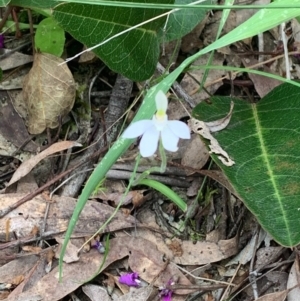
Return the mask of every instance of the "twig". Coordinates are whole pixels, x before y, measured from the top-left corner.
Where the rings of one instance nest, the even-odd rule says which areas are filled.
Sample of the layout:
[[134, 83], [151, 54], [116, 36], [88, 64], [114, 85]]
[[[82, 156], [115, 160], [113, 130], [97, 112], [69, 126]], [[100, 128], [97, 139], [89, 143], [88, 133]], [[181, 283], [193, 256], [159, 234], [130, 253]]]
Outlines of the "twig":
[[[173, 89], [175, 90], [177, 94], [180, 98], [184, 99], [184, 101], [188, 103], [191, 108], [194, 108], [195, 106], [193, 98], [185, 91], [177, 81], [174, 81], [172, 85]], [[168, 74], [168, 73], [164, 67], [158, 62], [157, 67], [156, 66], [157, 71], [161, 74]]]
[[[181, 187], [186, 188], [190, 187], [190, 183], [183, 179], [168, 177], [156, 175], [149, 175], [147, 178], [155, 180], [167, 185]], [[109, 179], [119, 179], [126, 180], [130, 179], [132, 173], [131, 171], [117, 170], [112, 169], [107, 172], [106, 177]], [[141, 173], [137, 173], [137, 177], [138, 177], [143, 174]]]
[[214, 280], [215, 279], [210, 279], [202, 277], [199, 277], [194, 275], [185, 269], [176, 264], [172, 262], [170, 262], [174, 265], [180, 270], [187, 274], [191, 276], [195, 279], [205, 281], [214, 283], [218, 284], [222, 284], [228, 286], [236, 286], [235, 284], [222, 281]]
[[[68, 170], [60, 174], [39, 188], [35, 191], [27, 195], [26, 196], [10, 206], [2, 210], [0, 210], [0, 218], [4, 217], [7, 214], [21, 205], [30, 200], [46, 189], [48, 188], [59, 180], [61, 179], [77, 168], [87, 162], [83, 161], [74, 166]], [[107, 147], [104, 147], [104, 148], [95, 153], [90, 157], [92, 158], [98, 156], [103, 152], [107, 150]]]

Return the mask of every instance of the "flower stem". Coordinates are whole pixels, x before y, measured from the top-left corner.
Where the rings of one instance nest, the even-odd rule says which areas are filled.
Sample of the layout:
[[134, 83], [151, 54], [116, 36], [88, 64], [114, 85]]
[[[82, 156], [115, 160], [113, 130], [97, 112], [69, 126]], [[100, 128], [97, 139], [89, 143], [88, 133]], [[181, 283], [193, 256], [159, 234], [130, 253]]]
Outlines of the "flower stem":
[[167, 162], [166, 155], [162, 142], [162, 141], [160, 138], [159, 145], [159, 151], [161, 158], [161, 162], [160, 173], [164, 173], [166, 170]]

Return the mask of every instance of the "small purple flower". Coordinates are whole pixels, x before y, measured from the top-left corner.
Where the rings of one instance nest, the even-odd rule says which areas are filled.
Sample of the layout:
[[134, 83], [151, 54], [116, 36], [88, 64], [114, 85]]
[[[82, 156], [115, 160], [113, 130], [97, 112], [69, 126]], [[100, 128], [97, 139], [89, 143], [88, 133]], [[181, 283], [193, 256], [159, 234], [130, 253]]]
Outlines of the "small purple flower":
[[129, 286], [133, 286], [135, 287], [139, 286], [139, 285], [141, 281], [137, 278], [139, 277], [138, 273], [134, 272], [136, 273], [128, 273], [120, 276], [119, 279], [119, 283], [124, 284]]
[[172, 301], [172, 296], [173, 292], [171, 288], [170, 290], [170, 286], [174, 285], [175, 283], [175, 282], [172, 278], [167, 282], [166, 286], [161, 287], [159, 288], [160, 292], [159, 294], [162, 299], [162, 301]]
[[105, 253], [105, 248], [102, 243], [96, 240], [95, 241], [91, 246], [96, 249], [98, 250], [98, 252], [102, 254]]
[[0, 34], [0, 48], [4, 48], [4, 39], [5, 39], [3, 34]]

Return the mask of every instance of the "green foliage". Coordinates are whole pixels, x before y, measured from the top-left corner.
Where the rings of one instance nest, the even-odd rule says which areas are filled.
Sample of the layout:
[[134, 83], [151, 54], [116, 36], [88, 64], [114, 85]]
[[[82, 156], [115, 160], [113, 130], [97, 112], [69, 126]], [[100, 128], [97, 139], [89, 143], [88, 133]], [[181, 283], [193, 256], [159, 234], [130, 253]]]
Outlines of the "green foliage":
[[[65, 30], [78, 40], [89, 47], [94, 46], [127, 29], [140, 23], [162, 14], [164, 10], [152, 9], [109, 7], [69, 3], [60, 5], [54, 9], [53, 16]], [[154, 72], [159, 56], [160, 51], [159, 46], [159, 40], [157, 36], [157, 31], [164, 25], [165, 18], [160, 18], [151, 22], [138, 27], [93, 50], [105, 63], [109, 68], [130, 78], [138, 81], [148, 79]], [[161, 2], [161, 0], [151, 0], [152, 3]], [[163, 2], [168, 3], [173, 0], [164, 0]]]
[[40, 52], [45, 53], [49, 53], [59, 57], [62, 55], [64, 49], [65, 39], [65, 35], [64, 31], [51, 16], [41, 21], [38, 26], [36, 31], [35, 38], [35, 46]]
[[[199, 24], [205, 17], [208, 9], [203, 9], [188, 8], [184, 9], [178, 10], [171, 14], [168, 20], [167, 25], [164, 32], [162, 32], [162, 40], [166, 42], [174, 40], [179, 39], [184, 36], [195, 28], [195, 26]], [[175, 4], [188, 4], [194, 2], [193, 0], [175, 0]], [[215, 0], [207, 0], [200, 4], [212, 4], [216, 2]]]
[[187, 208], [187, 206], [185, 202], [178, 196], [179, 195], [165, 185], [157, 181], [149, 179], [144, 179], [139, 181], [139, 185], [145, 185], [150, 187], [158, 191], [164, 195], [173, 202], [184, 212], [186, 212]]
[[9, 4], [10, 0], [0, 0], [0, 7], [5, 7]]
[[[213, 155], [214, 160], [224, 172], [237, 192], [251, 212], [255, 215], [260, 223], [272, 236], [277, 242], [285, 246], [294, 246], [300, 243], [300, 234], [298, 227], [300, 216], [300, 203], [299, 199], [300, 191], [300, 162], [299, 158], [300, 140], [300, 125], [299, 112], [300, 108], [299, 95], [300, 88], [287, 84], [283, 84], [272, 91], [256, 104], [252, 104], [242, 100], [234, 99], [235, 106], [229, 127], [213, 135], [224, 149], [235, 162], [234, 166], [226, 167]], [[211, 106], [203, 102], [193, 110], [193, 114], [196, 118], [206, 121], [215, 120], [225, 116], [229, 109], [231, 99], [227, 97], [213, 97]]]
[[[11, 0], [10, 3], [12, 5], [34, 9], [36, 8], [41, 9], [47, 9], [52, 8], [59, 4], [59, 2], [58, 1], [50, 0], [44, 1], [46, 0]], [[9, 1], [2, 0], [2, 1], [9, 2]]]

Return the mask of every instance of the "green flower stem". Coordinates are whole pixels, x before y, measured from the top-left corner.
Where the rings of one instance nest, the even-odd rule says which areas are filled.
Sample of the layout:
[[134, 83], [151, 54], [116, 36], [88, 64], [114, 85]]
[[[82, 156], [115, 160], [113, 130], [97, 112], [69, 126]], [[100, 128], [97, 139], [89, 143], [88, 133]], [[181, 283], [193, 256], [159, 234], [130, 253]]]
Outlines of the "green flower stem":
[[187, 208], [187, 205], [175, 192], [165, 185], [157, 181], [150, 179], [142, 179], [144, 180], [140, 180], [138, 184], [141, 185], [145, 185], [150, 187], [158, 191], [164, 195], [173, 202], [184, 212], [186, 212]]

